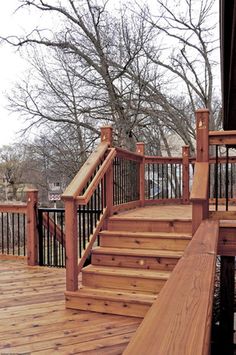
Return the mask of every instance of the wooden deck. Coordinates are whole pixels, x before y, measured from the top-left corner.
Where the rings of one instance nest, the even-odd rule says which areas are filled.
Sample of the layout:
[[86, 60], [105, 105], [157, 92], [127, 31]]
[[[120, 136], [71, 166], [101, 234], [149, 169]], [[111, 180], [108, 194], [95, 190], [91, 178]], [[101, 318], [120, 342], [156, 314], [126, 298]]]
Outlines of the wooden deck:
[[31, 354], [35, 353], [44, 355], [59, 354], [121, 354], [142, 320], [131, 317], [108, 315], [85, 311], [78, 311], [65, 309], [64, 291], [65, 287], [65, 269], [38, 267], [27, 267], [25, 260], [8, 259], [0, 255], [0, 354]]
[[[192, 206], [190, 205], [156, 205], [154, 206], [148, 206], [141, 208], [135, 208], [137, 209], [127, 211], [119, 214], [119, 217], [122, 213], [122, 217], [127, 219], [131, 218], [135, 218], [152, 219], [169, 219], [174, 220], [172, 219], [191, 220], [192, 218]], [[116, 215], [112, 217], [116, 219]]]
[[[174, 220], [192, 220], [192, 204], [187, 205], [183, 205], [179, 204], [180, 205], [162, 205], [146, 206], [142, 208], [138, 208], [122, 212], [118, 215], [114, 215], [113, 218], [114, 219], [117, 217], [122, 215], [122, 218], [126, 219], [141, 218], [148, 220], [157, 219], [163, 220], [167, 219]], [[236, 205], [229, 205], [228, 210], [236, 213]], [[218, 205], [218, 211], [225, 211], [225, 205]], [[209, 209], [211, 211], [215, 211], [215, 206], [210, 204]]]

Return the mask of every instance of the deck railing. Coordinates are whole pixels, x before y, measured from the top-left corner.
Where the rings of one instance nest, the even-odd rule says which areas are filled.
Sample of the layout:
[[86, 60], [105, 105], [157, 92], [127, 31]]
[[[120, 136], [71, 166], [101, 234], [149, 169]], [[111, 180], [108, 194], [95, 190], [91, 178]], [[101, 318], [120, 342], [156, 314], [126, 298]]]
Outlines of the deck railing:
[[154, 204], [160, 201], [163, 202], [167, 200], [174, 200], [180, 203], [183, 195], [183, 181], [182, 158], [145, 157], [145, 184], [146, 182], [145, 200], [150, 201], [151, 199]]
[[65, 210], [62, 208], [38, 208], [38, 243], [39, 257], [38, 262], [40, 266], [65, 267], [65, 236], [64, 232], [65, 226]]
[[197, 152], [195, 167], [193, 187], [191, 194], [193, 205], [193, 214], [192, 218], [193, 232], [197, 231], [203, 220], [208, 218], [221, 221], [220, 236], [218, 251], [220, 255], [219, 263], [220, 267], [220, 273], [218, 301], [220, 306], [220, 310], [216, 350], [216, 354], [221, 353], [233, 354], [234, 318], [235, 276], [235, 257], [236, 253], [235, 240], [235, 226], [236, 212], [232, 205], [235, 204], [235, 157], [233, 156], [236, 145], [236, 131], [209, 131], [209, 111], [205, 109], [196, 111], [197, 127]]
[[[144, 143], [137, 143], [136, 153], [119, 148], [112, 148], [112, 127], [102, 127], [101, 132], [101, 143], [84, 165], [62, 195], [65, 206], [66, 263], [67, 273], [67, 291], [74, 291], [78, 290], [78, 275], [90, 253], [100, 231], [104, 227], [107, 218], [114, 213], [123, 210], [160, 202], [189, 203], [189, 167], [192, 162], [189, 157], [189, 147], [183, 147], [182, 157], [178, 158], [149, 157], [144, 155]], [[87, 218], [84, 214], [88, 211]], [[87, 231], [84, 237], [84, 230]], [[78, 210], [83, 213], [78, 214]], [[81, 249], [81, 240], [83, 241]]]
[[120, 148], [116, 148], [116, 156], [113, 162], [113, 205], [116, 206], [125, 204], [140, 200], [140, 176], [139, 171], [140, 167], [140, 163], [142, 159], [138, 154], [131, 153], [127, 154], [128, 152]]
[[18, 203], [8, 202], [0, 204], [0, 254], [7, 255], [27, 257], [28, 263], [30, 265], [36, 265], [38, 261], [38, 249], [37, 226], [36, 214], [37, 206], [37, 190], [29, 189], [26, 193], [26, 203]]
[[1, 204], [0, 207], [0, 252], [1, 254], [22, 256], [26, 256], [26, 205], [17, 205], [17, 206]]

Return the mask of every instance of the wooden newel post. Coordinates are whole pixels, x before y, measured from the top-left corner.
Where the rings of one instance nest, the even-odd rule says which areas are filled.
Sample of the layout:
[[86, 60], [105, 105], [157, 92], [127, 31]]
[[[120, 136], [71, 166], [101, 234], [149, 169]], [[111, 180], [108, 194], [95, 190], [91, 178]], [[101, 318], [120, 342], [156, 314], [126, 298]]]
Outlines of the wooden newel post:
[[31, 189], [27, 190], [27, 259], [28, 265], [33, 266], [38, 264], [38, 238], [37, 221], [37, 217], [38, 195], [38, 190], [34, 189]]
[[139, 185], [140, 201], [140, 205], [143, 206], [144, 206], [145, 202], [145, 144], [142, 142], [138, 142], [140, 143], [136, 143], [136, 153], [142, 155], [143, 158], [141, 164], [140, 162], [139, 180]]
[[[106, 196], [106, 205], [108, 210], [108, 214], [110, 217], [113, 213], [113, 165], [111, 165], [106, 174], [106, 185], [105, 183], [106, 191], [104, 191], [104, 192]], [[113, 130], [111, 126], [104, 126], [106, 127], [101, 127], [101, 142], [107, 142], [111, 148], [112, 146], [112, 136]]]
[[189, 146], [183, 146], [182, 149], [182, 164], [183, 168], [182, 173], [183, 174], [182, 179], [183, 201], [184, 205], [189, 203], [189, 150]]
[[101, 142], [106, 142], [110, 145], [108, 146], [112, 146], [112, 132], [113, 130], [111, 126], [103, 126], [105, 127], [101, 127]]
[[66, 244], [66, 291], [78, 291], [78, 238], [77, 215], [77, 204], [75, 199], [71, 198], [69, 199], [64, 199], [65, 207], [65, 222]]
[[[209, 109], [201, 109], [196, 111], [196, 162], [209, 163]], [[193, 233], [195, 233], [202, 220], [208, 218], [209, 206], [209, 185], [208, 187], [207, 198], [203, 200], [199, 199], [193, 200], [192, 224], [193, 228]], [[199, 188], [201, 187], [201, 183], [199, 181]], [[206, 169], [206, 175], [208, 172]]]

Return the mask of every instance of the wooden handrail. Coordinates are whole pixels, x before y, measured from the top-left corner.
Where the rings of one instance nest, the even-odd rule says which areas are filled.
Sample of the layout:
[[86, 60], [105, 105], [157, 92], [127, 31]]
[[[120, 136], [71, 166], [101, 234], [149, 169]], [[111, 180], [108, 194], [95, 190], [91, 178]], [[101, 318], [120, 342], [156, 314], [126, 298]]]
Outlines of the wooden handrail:
[[209, 144], [212, 145], [223, 145], [227, 144], [232, 145], [236, 145], [236, 130], [232, 130], [230, 131], [209, 131]]
[[115, 147], [116, 151], [117, 157], [122, 157], [128, 159], [126, 160], [131, 160], [141, 162], [143, 158], [140, 154], [129, 151], [118, 147]]
[[88, 180], [92, 175], [101, 160], [108, 148], [109, 144], [106, 142], [102, 142], [89, 157], [77, 174], [66, 189], [62, 195], [62, 199], [64, 200], [73, 198], [75, 199], [81, 192]]
[[177, 164], [181, 164], [182, 162], [182, 157], [171, 157], [153, 156], [144, 156], [145, 162], [147, 164], [153, 164], [157, 163], [164, 164], [162, 163]]
[[208, 190], [209, 170], [209, 164], [206, 162], [196, 162], [195, 165], [194, 175], [192, 189], [190, 197], [191, 202], [192, 201], [197, 200], [199, 201], [208, 199]]
[[110, 167], [116, 155], [116, 150], [115, 148], [111, 148], [109, 153], [91, 182], [83, 195], [79, 196], [76, 198], [78, 203], [81, 205], [86, 205], [89, 201], [92, 195], [96, 189], [98, 185]]
[[27, 212], [27, 204], [25, 203], [1, 203], [0, 206], [0, 212], [7, 213], [7, 212], [12, 213], [19, 213], [26, 214]]
[[208, 355], [210, 343], [211, 318], [213, 299], [215, 271], [219, 228], [218, 222], [206, 220], [202, 222], [185, 252], [184, 255], [173, 270], [169, 279], [161, 291], [157, 299], [149, 310], [140, 326], [123, 354], [126, 355], [140, 355], [144, 354], [153, 355]]

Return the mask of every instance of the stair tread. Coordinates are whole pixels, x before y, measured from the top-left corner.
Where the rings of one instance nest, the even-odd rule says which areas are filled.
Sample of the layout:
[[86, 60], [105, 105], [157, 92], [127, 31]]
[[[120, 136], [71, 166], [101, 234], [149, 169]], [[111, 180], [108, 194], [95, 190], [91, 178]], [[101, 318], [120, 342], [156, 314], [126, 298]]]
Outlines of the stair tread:
[[171, 273], [170, 271], [164, 271], [145, 269], [140, 269], [128, 268], [118, 267], [100, 266], [92, 265], [88, 265], [82, 269], [82, 272], [89, 273], [93, 273], [102, 275], [102, 274], [106, 275], [136, 277], [145, 278], [158, 279], [162, 279], [167, 280], [169, 277]]
[[184, 253], [180, 251], [164, 250], [160, 250], [140, 249], [122, 248], [102, 247], [97, 247], [93, 249], [92, 253], [97, 254], [105, 254], [120, 255], [124, 255], [146, 257], [161, 257], [176, 258], [180, 258], [183, 254]]
[[129, 221], [143, 221], [164, 222], [186, 222], [192, 222], [192, 219], [190, 218], [159, 218], [147, 216], [141, 216], [143, 217], [137, 216], [126, 216], [124, 211], [124, 213], [119, 215], [114, 215], [110, 217], [109, 218], [110, 221], [114, 220]]
[[234, 220], [220, 220], [220, 227], [223, 228], [236, 228], [236, 221]]
[[75, 292], [66, 292], [66, 295], [69, 295], [77, 297], [88, 297], [96, 299], [102, 299], [118, 301], [128, 301], [138, 303], [146, 303], [151, 304], [157, 299], [157, 295], [138, 292], [129, 292], [126, 290], [120, 290], [118, 291], [115, 289], [95, 288], [83, 286], [77, 291]]
[[104, 230], [100, 232], [100, 236], [107, 235], [117, 236], [118, 235], [128, 237], [142, 237], [157, 238], [155, 237], [162, 238], [168, 238], [172, 239], [175, 238], [188, 239], [188, 240], [192, 238], [191, 234], [190, 233], [170, 232], [140, 232], [120, 231], [116, 231]]

